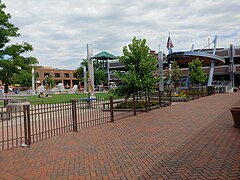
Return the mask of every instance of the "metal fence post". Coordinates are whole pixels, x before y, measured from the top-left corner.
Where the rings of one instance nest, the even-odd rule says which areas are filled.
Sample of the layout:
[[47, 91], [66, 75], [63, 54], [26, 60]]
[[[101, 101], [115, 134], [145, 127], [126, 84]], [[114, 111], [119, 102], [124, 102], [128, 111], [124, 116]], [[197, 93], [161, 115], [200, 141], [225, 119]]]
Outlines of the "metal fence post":
[[189, 87], [188, 93], [190, 100], [192, 99], [191, 94], [192, 96], [191, 91], [191, 87]]
[[197, 100], [199, 97], [199, 85], [197, 88]]
[[172, 90], [170, 88], [170, 96], [169, 94], [170, 100], [170, 107], [172, 104]]
[[30, 105], [23, 105], [24, 115], [24, 128], [25, 140], [25, 144], [30, 145], [31, 143], [31, 135], [30, 120]]
[[195, 87], [192, 87], [193, 100], [194, 99], [196, 98], [195, 91]]
[[146, 90], [145, 92], [145, 104], [144, 102], [145, 107], [145, 111], [148, 112], [148, 100]]
[[77, 119], [76, 104], [76, 100], [71, 100], [72, 106], [72, 110], [73, 124], [73, 131], [76, 132], [77, 132]]
[[158, 96], [159, 94], [159, 107], [161, 107], [161, 91], [159, 89], [158, 93], [159, 92]]
[[113, 96], [110, 96], [110, 114], [111, 122], [114, 122], [114, 118], [113, 107]]
[[8, 103], [8, 100], [6, 99], [4, 99], [4, 106], [5, 108]]
[[151, 99], [149, 91], [148, 94], [148, 110], [151, 111]]
[[133, 93], [133, 115], [136, 116], [136, 104], [135, 97], [135, 93]]

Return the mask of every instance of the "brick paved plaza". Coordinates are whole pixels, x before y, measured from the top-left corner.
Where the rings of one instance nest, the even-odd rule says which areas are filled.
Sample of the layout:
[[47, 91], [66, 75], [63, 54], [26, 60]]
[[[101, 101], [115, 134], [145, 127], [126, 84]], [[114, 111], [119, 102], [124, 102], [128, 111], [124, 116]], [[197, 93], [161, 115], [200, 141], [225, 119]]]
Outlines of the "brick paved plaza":
[[218, 94], [160, 109], [119, 120], [114, 123], [110, 123], [84, 129], [76, 133], [72, 132], [32, 144], [30, 148], [21, 148], [21, 147], [0, 151], [0, 179], [240, 179], [240, 129], [234, 128], [231, 114], [229, 108], [233, 106], [240, 106], [240, 93], [230, 93], [228, 94]]

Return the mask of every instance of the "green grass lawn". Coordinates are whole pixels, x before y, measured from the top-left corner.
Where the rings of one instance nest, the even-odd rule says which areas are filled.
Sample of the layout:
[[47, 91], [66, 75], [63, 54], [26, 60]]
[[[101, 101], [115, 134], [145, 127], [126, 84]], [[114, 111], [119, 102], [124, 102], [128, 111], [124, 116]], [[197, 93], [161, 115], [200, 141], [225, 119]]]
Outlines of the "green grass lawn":
[[[86, 98], [88, 97], [88, 93], [79, 93], [75, 94], [51, 94], [47, 97], [43, 98], [39, 98], [38, 95], [30, 96], [15, 96], [11, 98], [22, 98], [26, 99], [32, 104], [50, 104], [60, 102], [68, 102], [72, 99], [77, 99]], [[104, 98], [109, 97], [114, 95], [111, 93], [95, 93], [96, 98]]]

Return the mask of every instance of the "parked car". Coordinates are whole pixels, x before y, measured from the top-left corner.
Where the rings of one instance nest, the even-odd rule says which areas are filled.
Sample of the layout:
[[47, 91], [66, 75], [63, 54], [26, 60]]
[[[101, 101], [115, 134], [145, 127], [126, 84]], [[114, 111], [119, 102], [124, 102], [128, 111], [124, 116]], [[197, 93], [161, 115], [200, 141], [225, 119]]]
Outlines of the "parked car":
[[113, 89], [117, 88], [117, 86], [115, 82], [110, 82], [109, 85], [109, 89]]
[[116, 84], [112, 84], [111, 83], [110, 88], [117, 88]]

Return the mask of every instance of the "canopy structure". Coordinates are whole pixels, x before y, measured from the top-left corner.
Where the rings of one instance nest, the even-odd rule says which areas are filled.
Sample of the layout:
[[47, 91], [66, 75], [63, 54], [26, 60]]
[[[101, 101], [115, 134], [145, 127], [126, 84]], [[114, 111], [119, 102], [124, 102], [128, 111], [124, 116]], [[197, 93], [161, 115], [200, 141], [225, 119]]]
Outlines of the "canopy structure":
[[210, 65], [210, 68], [208, 80], [208, 86], [210, 86], [212, 85], [214, 70], [215, 65], [217, 65], [219, 66], [224, 64], [225, 62], [225, 60], [219, 56], [216, 56], [214, 51], [214, 54], [211, 54], [203, 52], [185, 51], [187, 52], [176, 52], [172, 53], [167, 56], [168, 61], [177, 61], [178, 64], [182, 64], [186, 65], [194, 59], [198, 58], [203, 61], [202, 62], [204, 66]]
[[94, 56], [93, 59], [102, 60], [110, 60], [117, 59], [117, 57], [105, 51], [103, 51], [99, 53]]
[[198, 58], [203, 61], [203, 65], [206, 66], [206, 65], [210, 65], [213, 60], [216, 66], [217, 65], [222, 65], [226, 62], [225, 61], [222, 57], [215, 55], [203, 52], [198, 52], [185, 51], [181, 52], [176, 52], [172, 53], [167, 56], [168, 61], [178, 61], [176, 62], [180, 64], [184, 64], [186, 65], [191, 61], [194, 59]]

